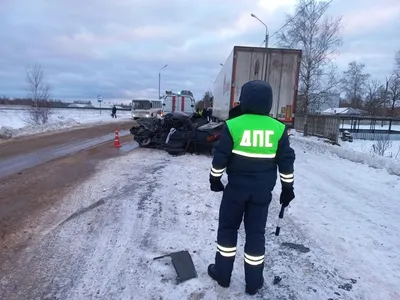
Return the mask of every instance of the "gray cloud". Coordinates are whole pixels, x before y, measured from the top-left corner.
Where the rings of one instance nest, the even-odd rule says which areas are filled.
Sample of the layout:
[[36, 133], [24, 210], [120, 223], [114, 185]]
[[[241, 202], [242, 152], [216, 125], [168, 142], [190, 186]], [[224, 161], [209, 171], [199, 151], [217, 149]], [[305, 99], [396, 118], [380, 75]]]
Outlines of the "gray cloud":
[[[272, 1], [268, 0], [250, 1], [237, 0], [199, 1], [172, 0], [168, 1], [154, 0], [141, 1], [137, 0], [45, 1], [2, 0], [2, 8], [0, 12], [0, 38], [2, 42], [0, 49], [0, 94], [17, 97], [25, 95], [24, 71], [29, 64], [38, 63], [42, 65], [53, 88], [52, 93], [55, 98], [69, 99], [95, 99], [98, 93], [106, 99], [127, 100], [137, 97], [158, 97], [158, 70], [167, 63], [167, 68], [162, 71], [162, 90], [169, 89], [175, 90], [190, 89], [199, 97], [210, 88], [223, 63], [234, 45], [260, 45], [264, 36], [264, 27], [250, 16], [251, 12], [255, 13], [268, 24], [271, 34], [284, 23], [285, 13], [293, 11], [295, 0]], [[392, 69], [394, 52], [400, 47], [400, 37], [396, 32], [400, 27], [400, 5], [397, 0], [381, 0], [378, 4], [371, 0], [335, 0], [329, 12], [334, 15], [343, 15], [343, 29], [344, 43], [336, 62], [344, 69], [350, 60], [365, 61], [369, 73], [382, 80]], [[275, 44], [273, 38], [269, 45]]]

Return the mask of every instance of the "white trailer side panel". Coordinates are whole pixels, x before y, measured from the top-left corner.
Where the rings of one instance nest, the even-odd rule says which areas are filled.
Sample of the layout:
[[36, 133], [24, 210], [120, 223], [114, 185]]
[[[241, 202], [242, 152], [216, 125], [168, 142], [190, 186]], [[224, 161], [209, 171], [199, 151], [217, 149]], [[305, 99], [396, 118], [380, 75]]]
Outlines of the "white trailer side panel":
[[234, 93], [234, 102], [239, 101], [242, 85], [247, 82], [253, 80], [261, 80], [270, 82], [273, 92], [273, 104], [270, 115], [283, 121], [288, 122], [293, 122], [293, 110], [297, 94], [297, 90], [299, 70], [299, 65], [301, 57], [301, 51], [297, 50], [245, 47], [235, 47], [237, 60], [236, 63], [236, 73]]
[[224, 120], [228, 118], [230, 108], [231, 100], [231, 87], [232, 83], [233, 61], [234, 51], [232, 51], [221, 69], [219, 74], [214, 82], [213, 89], [213, 95], [214, 99], [213, 104], [213, 109], [212, 116]]

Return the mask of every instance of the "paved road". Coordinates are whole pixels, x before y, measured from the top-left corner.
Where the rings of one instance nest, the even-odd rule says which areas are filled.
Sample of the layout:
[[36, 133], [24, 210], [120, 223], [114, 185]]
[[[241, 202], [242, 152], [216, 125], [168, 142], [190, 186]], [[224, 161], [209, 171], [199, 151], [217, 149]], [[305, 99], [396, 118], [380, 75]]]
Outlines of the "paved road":
[[[7, 248], [11, 249], [13, 245], [22, 244], [29, 238], [29, 232], [26, 227], [33, 228], [43, 212], [56, 205], [62, 196], [70, 191], [78, 183], [83, 181], [95, 172], [97, 164], [105, 159], [120, 156], [136, 148], [136, 144], [127, 130], [133, 123], [127, 121], [116, 124], [107, 124], [93, 127], [17, 139], [0, 144], [0, 250]], [[114, 131], [117, 125], [121, 130], [121, 138], [122, 148], [113, 148]], [[5, 259], [3, 255], [0, 260]]]

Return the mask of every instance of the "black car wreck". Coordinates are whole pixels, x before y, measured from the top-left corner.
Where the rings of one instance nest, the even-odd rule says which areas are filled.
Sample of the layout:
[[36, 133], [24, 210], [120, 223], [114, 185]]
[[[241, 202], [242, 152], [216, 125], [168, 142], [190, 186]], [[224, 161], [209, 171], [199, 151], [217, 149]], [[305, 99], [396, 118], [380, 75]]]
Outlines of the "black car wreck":
[[151, 118], [141, 118], [137, 120], [137, 124], [130, 129], [130, 133], [134, 136], [134, 140], [142, 147], [162, 149], [173, 155], [182, 155], [186, 153], [193, 153], [208, 152], [211, 154], [214, 146], [219, 140], [223, 125], [223, 123], [211, 123], [196, 113], [192, 114], [188, 114], [180, 112], [174, 112], [165, 115], [163, 119]]

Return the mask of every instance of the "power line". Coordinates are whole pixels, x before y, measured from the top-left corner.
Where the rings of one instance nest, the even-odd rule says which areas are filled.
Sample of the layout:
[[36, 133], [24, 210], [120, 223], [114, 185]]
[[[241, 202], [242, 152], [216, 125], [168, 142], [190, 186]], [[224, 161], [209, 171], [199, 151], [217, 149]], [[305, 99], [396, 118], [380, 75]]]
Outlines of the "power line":
[[[310, 1], [307, 5], [303, 7], [300, 11], [291, 18], [281, 27], [270, 36], [268, 37], [271, 38], [280, 31], [293, 21], [299, 14], [300, 16], [300, 13], [304, 12], [304, 11], [308, 6], [312, 4], [313, 1]], [[260, 46], [261, 47], [265, 42], [265, 38], [263, 42]]]
[[[288, 25], [298, 16], [305, 11], [305, 9], [313, 3], [313, 1], [310, 1], [309, 3], [305, 5], [302, 9], [291, 18], [281, 27], [270, 36], [269, 38], [271, 38], [277, 34], [279, 32]], [[333, 1], [334, 0], [330, 0], [322, 7], [321, 8], [321, 12], [330, 5]], [[273, 47], [278, 44], [276, 43], [271, 47]], [[263, 45], [265, 41], [264, 39], [264, 42], [260, 45]]]

